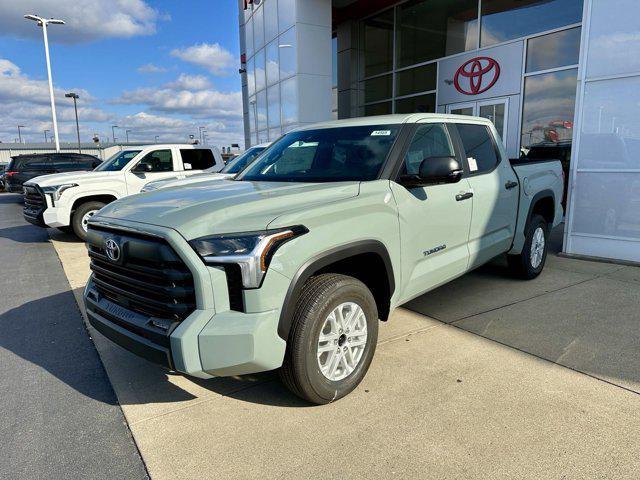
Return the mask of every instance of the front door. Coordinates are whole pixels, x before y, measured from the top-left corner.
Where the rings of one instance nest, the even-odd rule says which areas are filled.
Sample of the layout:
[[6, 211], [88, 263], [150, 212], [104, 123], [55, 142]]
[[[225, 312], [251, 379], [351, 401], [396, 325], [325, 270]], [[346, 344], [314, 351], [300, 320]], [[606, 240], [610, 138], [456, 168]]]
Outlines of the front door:
[[[170, 148], [153, 151], [145, 155], [130, 171], [126, 173], [126, 181], [128, 194], [132, 194], [139, 193], [142, 188], [148, 183], [159, 180], [176, 176], [177, 164], [175, 157], [175, 152]], [[180, 168], [179, 173], [184, 173]]]
[[508, 98], [486, 100], [454, 104], [447, 105], [447, 113], [460, 115], [477, 116], [489, 119], [493, 122], [503, 142], [506, 147], [508, 111]]
[[400, 225], [401, 243], [403, 297], [400, 301], [407, 301], [462, 274], [467, 270], [469, 258], [468, 239], [473, 203], [471, 198], [466, 198], [471, 187], [465, 177], [459, 183], [433, 185], [410, 188], [401, 184], [401, 175], [416, 175], [421, 162], [432, 157], [456, 155], [448, 128], [444, 124], [434, 123], [422, 123], [417, 126], [396, 181], [391, 183], [392, 192], [397, 205]]

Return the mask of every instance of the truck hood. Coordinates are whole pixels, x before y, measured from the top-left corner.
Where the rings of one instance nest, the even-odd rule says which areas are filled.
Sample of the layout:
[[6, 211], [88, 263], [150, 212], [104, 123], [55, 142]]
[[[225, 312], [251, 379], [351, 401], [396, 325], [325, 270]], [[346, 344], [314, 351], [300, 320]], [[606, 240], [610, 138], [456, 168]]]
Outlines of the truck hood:
[[94, 218], [98, 220], [124, 220], [167, 227], [177, 230], [188, 240], [211, 234], [263, 230], [276, 218], [284, 213], [311, 208], [316, 205], [321, 205], [357, 196], [359, 192], [359, 182], [311, 183], [249, 182], [248, 181], [216, 180], [194, 184], [186, 188], [177, 187], [159, 190], [123, 198], [104, 207]]
[[166, 179], [153, 181], [148, 183], [144, 186], [142, 191], [146, 192], [159, 189], [188, 185], [196, 183], [233, 178], [236, 174], [206, 173], [199, 173], [188, 176], [180, 175]]
[[36, 184], [42, 187], [47, 186], [55, 186], [70, 183], [82, 183], [83, 185], [89, 183], [99, 183], [113, 177], [121, 174], [121, 172], [114, 172], [92, 171], [85, 172], [79, 171], [69, 172], [45, 175], [33, 178], [27, 182], [30, 184]]

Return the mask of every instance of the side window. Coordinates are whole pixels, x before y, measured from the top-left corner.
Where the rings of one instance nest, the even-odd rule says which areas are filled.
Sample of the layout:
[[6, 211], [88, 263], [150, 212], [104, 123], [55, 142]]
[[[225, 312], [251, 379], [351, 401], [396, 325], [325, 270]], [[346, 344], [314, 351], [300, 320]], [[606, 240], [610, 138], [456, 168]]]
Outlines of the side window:
[[483, 125], [463, 124], [457, 124], [457, 128], [459, 133], [465, 150], [470, 172], [472, 174], [484, 173], [492, 170], [497, 164], [499, 160], [497, 152], [491, 135], [487, 127]]
[[39, 156], [28, 158], [24, 160], [22, 170], [27, 171], [42, 171], [47, 170], [51, 168], [51, 160], [49, 156], [45, 155], [39, 155]]
[[185, 170], [203, 170], [211, 167], [215, 165], [215, 159], [211, 150], [207, 149], [181, 149], [180, 151]]
[[145, 164], [151, 165], [151, 169], [147, 172], [164, 172], [173, 171], [173, 162], [172, 157], [171, 150], [167, 149], [168, 150], [159, 150], [151, 152], [144, 157], [139, 163], [138, 166]]
[[455, 156], [454, 150], [445, 126], [441, 124], [424, 124], [419, 126], [409, 146], [409, 148], [405, 156], [403, 168], [400, 174], [413, 175], [417, 175], [421, 164], [423, 160], [430, 157]]

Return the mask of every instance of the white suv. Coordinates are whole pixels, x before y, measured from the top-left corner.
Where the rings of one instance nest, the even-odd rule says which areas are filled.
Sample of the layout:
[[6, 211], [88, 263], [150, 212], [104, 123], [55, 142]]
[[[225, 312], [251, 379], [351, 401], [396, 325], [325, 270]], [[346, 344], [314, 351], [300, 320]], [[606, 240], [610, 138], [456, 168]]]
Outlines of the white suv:
[[139, 193], [143, 186], [152, 181], [173, 177], [178, 173], [186, 176], [200, 173], [204, 170], [219, 171], [225, 166], [218, 148], [203, 148], [197, 145], [183, 144], [155, 144], [146, 146], [130, 147], [117, 153], [91, 172], [71, 172], [37, 177], [24, 184], [25, 204], [23, 213], [26, 220], [42, 227], [71, 228], [80, 239], [85, 240], [88, 219], [104, 206], [112, 201], [125, 196]]

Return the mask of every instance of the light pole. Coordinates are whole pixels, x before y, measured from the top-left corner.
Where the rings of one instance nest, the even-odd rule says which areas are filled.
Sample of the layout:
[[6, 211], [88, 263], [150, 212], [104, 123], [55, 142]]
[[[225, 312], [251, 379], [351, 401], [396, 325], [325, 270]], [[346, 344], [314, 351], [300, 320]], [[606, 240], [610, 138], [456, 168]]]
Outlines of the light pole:
[[23, 125], [17, 125], [18, 133], [19, 137], [18, 138], [20, 144], [22, 144], [21, 128], [25, 128], [25, 126]]
[[129, 132], [131, 132], [131, 130], [127, 129], [126, 131], [125, 129], [126, 140], [127, 144], [129, 141]]
[[76, 102], [79, 97], [76, 93], [72, 92], [64, 94], [66, 98], [72, 98], [73, 100], [75, 114], [76, 124], [77, 133], [78, 147], [79, 153], [81, 153], [81, 145], [80, 138], [79, 125], [77, 108], [77, 104]]
[[116, 125], [112, 125], [112, 135], [114, 145], [116, 141], [115, 132], [115, 128], [120, 128]]
[[158, 143], [159, 140], [159, 136], [157, 135], [153, 138], [155, 139], [155, 143]]
[[200, 126], [198, 127], [199, 131], [200, 141], [202, 143], [204, 143], [203, 132], [203, 131], [205, 128], [204, 126]]
[[44, 140], [46, 144], [47, 142], [47, 133], [51, 131], [47, 129], [45, 129], [44, 132]]
[[63, 25], [65, 22], [59, 19], [44, 19], [35, 15], [27, 14], [23, 18], [37, 22], [37, 25], [42, 27], [44, 40], [46, 63], [47, 68], [50, 98], [54, 131], [54, 135], [56, 147], [56, 152], [60, 152], [59, 138], [56, 115], [54, 95], [49, 52], [47, 29], [47, 24], [54, 24]]

